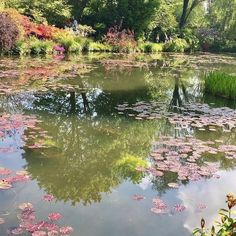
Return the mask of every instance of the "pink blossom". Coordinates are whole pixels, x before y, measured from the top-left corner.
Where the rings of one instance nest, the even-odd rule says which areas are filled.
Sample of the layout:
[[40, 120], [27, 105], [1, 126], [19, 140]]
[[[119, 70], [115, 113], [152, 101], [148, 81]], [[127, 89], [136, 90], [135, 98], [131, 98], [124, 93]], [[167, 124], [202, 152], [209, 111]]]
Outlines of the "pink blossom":
[[54, 200], [56, 198], [52, 195], [45, 195], [44, 197], [43, 195], [43, 200], [48, 201], [49, 202]]
[[50, 213], [48, 217], [48, 219], [56, 221], [57, 220], [61, 219], [62, 217], [63, 216], [59, 213]]

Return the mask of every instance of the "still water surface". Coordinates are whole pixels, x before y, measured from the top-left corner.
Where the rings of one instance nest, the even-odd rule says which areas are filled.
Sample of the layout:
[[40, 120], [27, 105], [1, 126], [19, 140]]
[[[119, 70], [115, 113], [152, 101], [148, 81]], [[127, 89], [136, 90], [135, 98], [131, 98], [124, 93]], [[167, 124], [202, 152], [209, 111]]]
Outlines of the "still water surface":
[[[236, 104], [225, 100], [204, 95], [203, 75], [208, 71], [216, 69], [236, 74], [236, 57], [223, 55], [198, 55], [194, 56], [172, 55], [140, 56], [136, 58], [128, 58], [91, 54], [91, 55], [59, 60], [54, 58], [0, 58], [0, 114], [17, 114], [35, 116], [41, 121], [37, 126], [46, 134], [41, 138], [46, 146], [41, 148], [29, 148], [38, 134], [38, 129], [32, 130], [26, 126], [17, 131], [13, 130], [2, 135], [0, 141], [0, 166], [15, 171], [26, 169], [32, 177], [30, 181], [14, 184], [10, 190], [0, 190], [0, 218], [5, 219], [5, 224], [0, 225], [0, 236], [6, 236], [8, 228], [18, 226], [18, 205], [23, 202], [33, 203], [38, 220], [43, 220], [52, 212], [60, 212], [64, 217], [59, 221], [59, 225], [69, 225], [74, 228], [73, 236], [168, 236], [173, 235], [184, 236], [191, 235], [192, 228], [199, 226], [199, 222], [202, 217], [211, 223], [217, 215], [217, 209], [225, 206], [225, 195], [236, 190], [236, 161], [227, 159], [220, 154], [200, 157], [214, 163], [220, 163], [216, 178], [202, 178], [197, 181], [178, 181], [176, 173], [168, 172], [161, 177], [157, 177], [135, 170], [141, 162], [151, 166], [150, 153], [154, 142], [164, 135], [176, 138], [190, 135], [203, 141], [221, 140], [226, 144], [236, 145], [235, 129], [224, 133], [222, 129], [200, 131], [194, 128], [177, 129], [169, 122], [165, 115], [160, 115], [159, 119], [147, 119], [139, 120], [124, 114], [116, 109], [121, 104], [134, 104], [138, 102], [158, 102], [169, 112], [179, 112], [179, 107], [189, 103], [193, 104], [206, 103], [212, 108], [228, 107], [235, 109]], [[182, 212], [156, 214], [151, 211], [153, 198], [158, 197], [171, 206], [181, 203], [186, 209]], [[121, 58], [125, 60], [135, 60], [146, 64], [136, 67], [109, 62]], [[57, 200], [47, 203], [41, 199], [47, 194], [53, 195]], [[179, 182], [179, 188], [170, 188], [167, 183]], [[139, 201], [133, 199], [135, 193], [146, 198]]]

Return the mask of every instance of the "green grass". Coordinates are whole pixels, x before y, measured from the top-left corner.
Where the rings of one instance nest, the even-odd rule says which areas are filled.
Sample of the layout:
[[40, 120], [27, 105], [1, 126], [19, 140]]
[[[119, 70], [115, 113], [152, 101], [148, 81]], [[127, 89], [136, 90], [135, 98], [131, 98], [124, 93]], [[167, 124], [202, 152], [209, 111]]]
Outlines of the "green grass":
[[236, 76], [227, 74], [223, 72], [222, 72], [214, 71], [216, 72], [211, 72], [205, 76], [205, 92], [216, 96], [219, 96], [230, 99], [236, 99]]

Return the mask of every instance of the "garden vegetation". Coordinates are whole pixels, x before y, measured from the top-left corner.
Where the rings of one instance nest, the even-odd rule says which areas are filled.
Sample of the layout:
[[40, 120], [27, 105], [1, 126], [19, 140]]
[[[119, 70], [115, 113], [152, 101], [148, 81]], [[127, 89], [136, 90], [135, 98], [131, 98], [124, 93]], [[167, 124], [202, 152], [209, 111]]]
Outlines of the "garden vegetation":
[[217, 71], [209, 73], [205, 77], [205, 91], [206, 93], [218, 96], [224, 97], [230, 99], [236, 99], [236, 76], [234, 75], [230, 75], [226, 73]]
[[164, 51], [169, 52], [192, 52], [201, 50], [205, 51], [230, 52], [236, 52], [236, 0], [178, 0], [174, 1], [166, 0], [127, 0], [111, 1], [105, 0], [101, 1], [87, 0], [53, 0], [49, 1], [43, 0], [3, 0], [0, 4], [1, 23], [0, 46], [1, 52], [24, 54], [75, 53], [86, 51], [120, 52], [124, 53], [139, 52], [155, 53]]

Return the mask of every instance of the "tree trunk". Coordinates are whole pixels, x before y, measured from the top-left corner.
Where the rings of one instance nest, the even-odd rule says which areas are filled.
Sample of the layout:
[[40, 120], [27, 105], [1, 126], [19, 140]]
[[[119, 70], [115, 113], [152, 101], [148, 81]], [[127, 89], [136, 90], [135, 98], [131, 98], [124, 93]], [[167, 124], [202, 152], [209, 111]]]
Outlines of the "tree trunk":
[[183, 8], [182, 13], [179, 24], [179, 28], [182, 29], [183, 29], [186, 23], [186, 18], [188, 9], [189, 1], [190, 0], [183, 0]]

